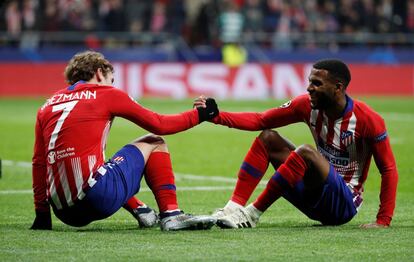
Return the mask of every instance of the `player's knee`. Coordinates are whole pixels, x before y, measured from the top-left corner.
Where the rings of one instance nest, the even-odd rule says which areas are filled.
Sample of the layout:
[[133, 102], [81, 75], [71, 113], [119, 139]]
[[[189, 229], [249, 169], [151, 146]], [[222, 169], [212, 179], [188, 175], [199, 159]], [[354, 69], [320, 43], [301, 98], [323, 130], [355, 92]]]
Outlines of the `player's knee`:
[[158, 135], [152, 134], [148, 134], [141, 137], [140, 137], [133, 141], [134, 144], [139, 143], [144, 143], [156, 145], [161, 145], [166, 144], [164, 138]]
[[282, 138], [277, 131], [266, 129], [261, 132], [258, 137], [262, 142], [264, 145], [269, 146], [278, 142], [282, 140]]
[[311, 162], [315, 161], [318, 155], [317, 155], [318, 153], [314, 147], [308, 144], [305, 144], [300, 146], [294, 151], [298, 154], [307, 162]]
[[267, 129], [268, 130], [263, 130], [258, 137], [262, 142], [264, 144], [268, 151], [276, 152], [285, 151], [290, 151], [295, 149], [295, 146], [290, 142], [283, 137], [276, 131]]

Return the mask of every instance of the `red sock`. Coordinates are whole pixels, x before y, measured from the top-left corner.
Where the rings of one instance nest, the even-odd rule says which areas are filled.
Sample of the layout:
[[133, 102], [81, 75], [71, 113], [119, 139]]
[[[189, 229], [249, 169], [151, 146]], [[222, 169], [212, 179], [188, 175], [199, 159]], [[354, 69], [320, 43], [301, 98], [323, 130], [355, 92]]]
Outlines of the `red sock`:
[[272, 177], [269, 181], [264, 191], [258, 197], [253, 204], [257, 209], [263, 212], [271, 205], [282, 195], [283, 191], [287, 189], [295, 186], [298, 182], [302, 180], [304, 175], [307, 168], [306, 163], [300, 155], [293, 151], [290, 154], [286, 161], [279, 167], [277, 171]]
[[137, 198], [133, 196], [129, 199], [128, 200], [124, 205], [125, 208], [129, 208], [134, 209], [141, 206], [145, 205], [146, 204]]
[[245, 205], [248, 200], [262, 178], [266, 171], [269, 163], [268, 159], [268, 155], [266, 150], [262, 142], [259, 138], [256, 138], [246, 156], [243, 163], [240, 168], [238, 175], [238, 178], [236, 186], [232, 195], [231, 200], [243, 206]]
[[132, 197], [125, 203], [123, 207], [130, 212], [132, 212], [132, 210], [138, 208], [140, 206], [142, 206], [146, 204], [144, 203], [134, 196], [135, 197]]
[[275, 202], [281, 195], [283, 191], [279, 184], [276, 180], [275, 177], [276, 177], [278, 173], [275, 173], [272, 177], [268, 182], [265, 189], [258, 197], [254, 202], [253, 205], [259, 210], [263, 212]]
[[145, 173], [145, 178], [148, 185], [151, 189], [156, 199], [160, 212], [164, 212], [168, 210], [173, 210], [178, 209], [177, 199], [176, 194], [176, 189], [173, 171], [170, 157], [169, 153], [165, 152], [153, 152], [150, 156], [146, 164]]

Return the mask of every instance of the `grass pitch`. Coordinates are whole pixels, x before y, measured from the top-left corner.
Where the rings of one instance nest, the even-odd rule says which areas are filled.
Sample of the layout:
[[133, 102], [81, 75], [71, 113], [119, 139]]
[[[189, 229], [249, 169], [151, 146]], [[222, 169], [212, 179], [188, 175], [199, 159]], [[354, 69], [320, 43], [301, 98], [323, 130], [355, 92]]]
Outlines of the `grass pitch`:
[[[365, 201], [358, 215], [348, 224], [337, 227], [322, 227], [307, 218], [283, 199], [279, 200], [263, 215], [257, 229], [223, 230], [216, 227], [209, 231], [161, 232], [158, 228], [138, 230], [135, 220], [123, 209], [108, 219], [96, 222], [82, 228], [73, 228], [65, 225], [53, 217], [53, 232], [28, 230], [34, 218], [30, 166], [33, 144], [36, 109], [43, 104], [44, 99], [12, 99], [0, 98], [0, 156], [3, 160], [3, 170], [0, 182], [0, 261], [28, 260], [33, 261], [80, 261], [260, 261], [410, 261], [414, 261], [414, 173], [412, 149], [414, 145], [414, 100], [410, 98], [372, 98], [362, 99], [383, 115], [387, 125], [399, 171], [399, 183], [395, 215], [391, 228], [362, 230], [360, 224], [374, 221], [378, 207], [380, 177], [374, 162], [372, 162], [364, 196]], [[166, 137], [177, 177], [176, 181], [180, 206], [184, 211], [196, 214], [207, 214], [224, 205], [230, 197], [238, 169], [244, 156], [258, 132], [246, 132], [205, 123], [188, 131]], [[124, 120], [116, 119], [110, 134], [106, 153], [108, 158], [125, 144], [147, 132]], [[221, 109], [228, 111], [260, 111], [280, 105], [282, 101], [267, 100], [263, 101], [218, 101]], [[158, 112], [167, 113], [176, 113], [191, 108], [192, 101], [179, 101], [147, 99], [139, 103]], [[298, 145], [313, 142], [307, 127], [302, 123], [279, 129], [280, 133]], [[155, 202], [143, 181], [143, 191], [137, 195], [151, 206], [155, 207]], [[267, 181], [274, 170], [269, 170], [263, 181]], [[263, 189], [262, 185], [255, 192], [251, 200]], [[216, 181], [215, 177], [230, 178], [225, 181]]]

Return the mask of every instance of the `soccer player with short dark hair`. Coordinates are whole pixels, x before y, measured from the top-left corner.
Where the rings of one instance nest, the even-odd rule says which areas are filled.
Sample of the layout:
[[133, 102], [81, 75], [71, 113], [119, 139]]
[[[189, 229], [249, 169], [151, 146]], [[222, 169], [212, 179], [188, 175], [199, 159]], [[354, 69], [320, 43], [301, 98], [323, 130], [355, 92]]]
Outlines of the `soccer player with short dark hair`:
[[[384, 121], [380, 116], [364, 103], [353, 99], [345, 93], [351, 78], [351, 74], [346, 64], [338, 60], [322, 60], [314, 64], [309, 77], [308, 94], [299, 96], [277, 108], [270, 109], [261, 113], [240, 113], [221, 112], [213, 121], [214, 123], [243, 130], [263, 130], [253, 143], [244, 160], [238, 174], [238, 180], [231, 198], [224, 208], [217, 210], [213, 215], [218, 219], [217, 224], [224, 228], [255, 227], [262, 213], [279, 198], [283, 197], [310, 218], [319, 221], [324, 225], [340, 225], [348, 222], [355, 216], [363, 201], [362, 196], [372, 156], [381, 174], [380, 206], [375, 222], [362, 225], [362, 227], [388, 227], [391, 222], [395, 206], [398, 175], [395, 161]], [[296, 146], [271, 129], [298, 122], [305, 122], [309, 127], [317, 147], [309, 145]], [[276, 171], [264, 190], [252, 204], [244, 207], [252, 193], [268, 168], [269, 162]], [[205, 97], [199, 97], [194, 104], [205, 102]]]
[[[50, 205], [58, 218], [66, 224], [79, 227], [110, 216], [123, 206], [137, 218], [141, 226], [153, 226], [158, 218], [153, 211], [133, 196], [139, 191], [142, 177], [145, 177], [147, 183], [155, 196], [160, 212], [160, 225], [162, 230], [199, 229], [210, 228], [216, 220], [210, 216], [191, 216], [182, 212], [177, 204], [176, 190], [170, 157], [165, 141], [160, 135], [172, 134], [186, 130], [218, 114], [217, 107], [213, 108], [207, 103], [195, 109], [173, 115], [158, 114], [139, 105], [124, 92], [113, 87], [113, 66], [99, 52], [87, 51], [75, 55], [69, 62], [65, 70], [65, 76], [70, 86], [55, 93], [38, 111], [35, 132], [35, 140], [32, 172], [35, 210], [36, 214], [32, 229], [52, 229]], [[107, 137], [114, 117], [122, 117], [152, 133], [139, 138], [119, 150], [109, 161], [105, 162], [105, 149]]]

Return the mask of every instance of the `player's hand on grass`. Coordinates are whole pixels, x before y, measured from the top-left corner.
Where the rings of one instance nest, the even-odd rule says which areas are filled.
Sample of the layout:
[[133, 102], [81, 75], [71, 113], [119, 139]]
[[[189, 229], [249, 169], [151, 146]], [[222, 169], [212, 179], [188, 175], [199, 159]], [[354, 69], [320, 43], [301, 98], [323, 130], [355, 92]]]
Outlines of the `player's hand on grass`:
[[386, 228], [390, 226], [382, 224], [380, 224], [375, 222], [373, 223], [364, 224], [360, 225], [360, 228], [366, 229], [371, 228]]
[[198, 110], [199, 122], [199, 123], [210, 120], [217, 116], [219, 114], [219, 110], [217, 105], [214, 99], [212, 98], [207, 98], [203, 96], [200, 96], [194, 100], [193, 106]]
[[36, 216], [34, 221], [30, 229], [35, 230], [51, 230], [52, 228], [51, 215], [50, 211], [46, 212], [44, 212], [36, 211]]

